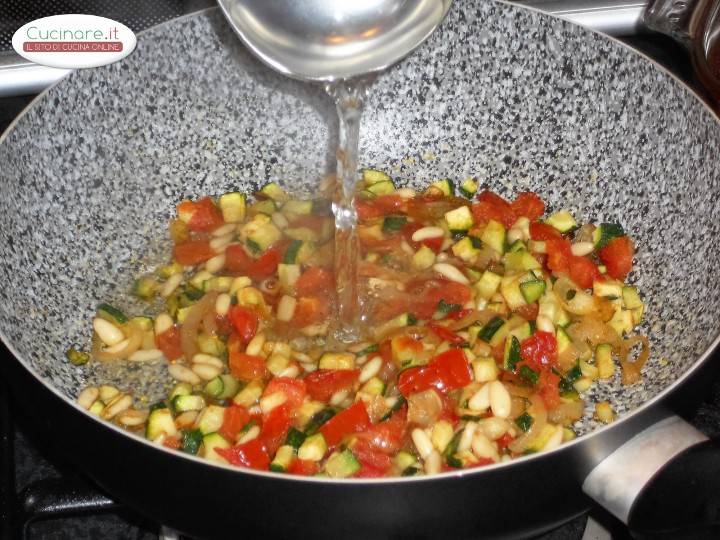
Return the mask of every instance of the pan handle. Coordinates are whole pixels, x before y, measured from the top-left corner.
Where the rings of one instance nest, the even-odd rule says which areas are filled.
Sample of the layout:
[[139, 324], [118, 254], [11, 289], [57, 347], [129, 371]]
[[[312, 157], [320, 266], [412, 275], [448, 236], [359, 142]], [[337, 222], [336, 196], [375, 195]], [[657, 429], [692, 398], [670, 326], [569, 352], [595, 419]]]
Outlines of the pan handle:
[[617, 449], [591, 471], [583, 483], [583, 491], [629, 526], [635, 538], [673, 538], [712, 534], [717, 538], [720, 531], [720, 490], [716, 487], [720, 475], [720, 446], [677, 416], [670, 416], [650, 426]]

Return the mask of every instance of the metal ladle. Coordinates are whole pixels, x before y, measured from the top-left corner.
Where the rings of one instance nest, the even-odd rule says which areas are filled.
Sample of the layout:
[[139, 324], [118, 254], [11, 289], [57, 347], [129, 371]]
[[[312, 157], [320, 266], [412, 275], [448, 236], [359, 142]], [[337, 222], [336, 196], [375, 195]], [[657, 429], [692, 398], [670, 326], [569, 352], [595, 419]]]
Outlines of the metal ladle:
[[218, 0], [219, 6], [235, 31], [251, 51], [272, 68], [286, 75], [303, 80], [331, 82], [382, 70], [403, 58], [424, 41], [439, 25], [451, 4], [449, 0]]

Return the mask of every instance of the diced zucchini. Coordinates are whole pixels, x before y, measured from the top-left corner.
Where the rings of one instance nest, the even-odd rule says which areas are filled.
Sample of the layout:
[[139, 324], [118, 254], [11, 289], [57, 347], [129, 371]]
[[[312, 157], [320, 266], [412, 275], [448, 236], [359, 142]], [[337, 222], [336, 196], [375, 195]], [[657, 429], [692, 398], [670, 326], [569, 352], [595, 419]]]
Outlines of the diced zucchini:
[[481, 240], [486, 244], [493, 248], [498, 254], [502, 255], [504, 252], [506, 234], [505, 227], [500, 222], [490, 219], [481, 235]]
[[291, 427], [287, 434], [285, 441], [285, 445], [289, 445], [291, 448], [298, 449], [302, 444], [306, 438], [306, 434], [293, 427]]
[[381, 181], [366, 187], [366, 191], [376, 196], [389, 194], [395, 191], [395, 187], [392, 181]]
[[349, 353], [336, 353], [326, 352], [321, 357], [319, 363], [319, 369], [355, 369], [355, 358], [353, 354]]
[[460, 184], [459, 188], [460, 194], [469, 199], [473, 198], [477, 192], [478, 188], [478, 183], [475, 179], [471, 178], [467, 178]]
[[300, 277], [301, 271], [299, 264], [278, 264], [278, 280], [283, 290], [288, 290], [294, 287]]
[[158, 285], [154, 278], [150, 276], [143, 276], [134, 281], [132, 290], [132, 294], [143, 299], [150, 299], [155, 295]]
[[514, 310], [526, 304], [525, 298], [520, 289], [519, 277], [515, 276], [506, 276], [502, 278], [500, 288], [501, 293], [506, 303], [511, 310]]
[[308, 242], [313, 242], [319, 240], [317, 233], [311, 229], [306, 227], [289, 227], [284, 230], [284, 234], [295, 241]]
[[444, 217], [449, 229], [452, 231], [467, 231], [473, 226], [474, 220], [469, 207], [463, 205], [453, 210], [446, 212]]
[[568, 314], [562, 307], [558, 307], [555, 317], [553, 321], [555, 325], [563, 328], [568, 326], [571, 322], [570, 318]]
[[521, 342], [531, 336], [533, 332], [533, 328], [531, 322], [526, 321], [521, 324], [513, 328], [509, 332], [509, 336], [513, 336], [517, 338]]
[[298, 450], [298, 458], [303, 460], [316, 461], [322, 460], [327, 450], [327, 445], [323, 436], [320, 432], [307, 437]]
[[452, 253], [467, 263], [473, 262], [476, 258], [480, 250], [474, 246], [473, 238], [469, 236], [466, 236], [452, 246]]
[[536, 436], [528, 446], [526, 450], [533, 451], [541, 451], [546, 444], [547, 444], [551, 437], [556, 434], [558, 430], [562, 431], [562, 427], [554, 425], [547, 423], [543, 428], [540, 433]]
[[618, 237], [624, 236], [624, 230], [619, 224], [609, 223], [603, 223], [596, 228], [593, 234], [593, 239], [596, 249], [601, 249], [611, 240]]
[[223, 393], [224, 389], [224, 383], [220, 376], [217, 376], [206, 383], [206, 384], [203, 390], [205, 394], [213, 398], [218, 398]]
[[150, 413], [147, 421], [146, 434], [146, 438], [150, 440], [154, 440], [162, 434], [164, 434], [171, 437], [176, 435], [177, 431], [171, 411], [167, 408], [159, 408], [154, 410]]
[[623, 297], [623, 283], [615, 280], [595, 280], [593, 283], [593, 295], [600, 297], [604, 297], [614, 299]]
[[618, 309], [608, 323], [620, 336], [631, 333], [634, 325], [633, 315], [631, 311], [623, 309]]
[[393, 183], [392, 179], [389, 175], [382, 171], [375, 169], [364, 169], [362, 172], [362, 176], [366, 186], [368, 186], [379, 183], [384, 182], [388, 182]]
[[500, 317], [495, 317], [486, 324], [481, 329], [478, 334], [478, 338], [489, 343], [497, 333], [506, 325], [506, 321]]
[[577, 227], [577, 223], [573, 216], [567, 210], [562, 210], [553, 214], [545, 220], [545, 223], [552, 226], [561, 233], [565, 233], [569, 232]]
[[281, 238], [282, 234], [280, 230], [274, 225], [268, 216], [259, 214], [254, 219], [243, 226], [240, 232], [240, 236], [250, 248], [259, 252], [263, 252], [271, 245], [275, 243]]
[[405, 368], [420, 363], [419, 355], [423, 352], [422, 344], [407, 336], [397, 336], [392, 338], [390, 344], [392, 360], [398, 368]]
[[508, 251], [510, 253], [514, 253], [524, 251], [528, 250], [525, 244], [522, 240], [516, 240], [514, 243], [509, 246]]
[[201, 446], [203, 439], [202, 433], [196, 429], [191, 430], [181, 430], [181, 450], [186, 453], [194, 455], [197, 454]]
[[203, 453], [203, 457], [208, 460], [219, 463], [226, 463], [226, 460], [214, 451], [217, 449], [227, 449], [231, 447], [231, 443], [218, 433], [214, 432], [213, 433], [205, 434], [202, 441]]
[[418, 465], [417, 459], [413, 455], [408, 452], [400, 451], [393, 459], [393, 463], [398, 471], [404, 471], [410, 467], [417, 467]]
[[217, 336], [209, 335], [205, 333], [200, 333], [196, 339], [200, 352], [217, 357], [223, 357], [226, 353], [226, 344]]
[[424, 270], [430, 268], [434, 264], [436, 256], [432, 249], [428, 248], [427, 246], [423, 245], [415, 253], [412, 258], [412, 265], [414, 269], [420, 270]]
[[251, 216], [264, 215], [269, 217], [277, 210], [277, 206], [275, 202], [269, 199], [257, 201], [248, 207], [248, 212]]
[[274, 182], [270, 182], [262, 187], [258, 193], [259, 196], [273, 200], [279, 202], [283, 202], [288, 200], [288, 195], [279, 185]]
[[531, 253], [525, 250], [520, 250], [522, 251], [508, 252], [503, 256], [503, 260], [506, 270], [511, 271], [527, 271], [541, 268], [540, 264]]
[[534, 421], [534, 419], [528, 412], [524, 412], [524, 413], [518, 416], [515, 420], [516, 425], [524, 432], [528, 431], [532, 425]]
[[361, 391], [372, 395], [383, 395], [385, 388], [385, 384], [382, 380], [377, 377], [372, 377], [362, 386]]
[[192, 393], [192, 387], [189, 383], [181, 382], [173, 387], [168, 397], [169, 401], [171, 401], [177, 396], [188, 395]]
[[241, 405], [245, 407], [249, 407], [255, 404], [261, 396], [263, 391], [263, 385], [258, 381], [251, 381], [241, 390], [234, 396], [233, 401], [234, 404]]
[[318, 429], [334, 416], [337, 412], [331, 408], [324, 408], [312, 415], [311, 419], [305, 426], [305, 435], [308, 437], [317, 433]]
[[544, 294], [546, 287], [545, 281], [539, 280], [535, 280], [524, 282], [519, 285], [521, 292], [524, 298], [527, 303], [532, 303], [536, 301]]
[[200, 411], [205, 407], [206, 403], [202, 396], [190, 394], [186, 395], [178, 395], [171, 401], [173, 410], [178, 413], [189, 411]]
[[171, 264], [165, 265], [158, 269], [156, 273], [158, 278], [162, 280], [166, 280], [173, 275], [183, 272], [183, 266], [176, 261], [173, 261]]
[[204, 389], [205, 393], [217, 399], [228, 399], [234, 397], [237, 393], [240, 387], [239, 381], [229, 374], [222, 374], [207, 383]]
[[506, 340], [504, 355], [503, 368], [508, 371], [515, 372], [517, 364], [520, 360], [520, 342], [516, 336], [510, 336], [510, 338]]
[[636, 288], [630, 286], [626, 286], [622, 288], [622, 295], [623, 303], [625, 308], [630, 310], [638, 308], [643, 308], [644, 305], [640, 297]]
[[298, 253], [302, 246], [303, 242], [300, 240], [293, 240], [289, 245], [286, 250], [283, 257], [282, 263], [289, 265], [296, 264], [297, 260]]
[[612, 355], [612, 346], [609, 344], [600, 344], [596, 347], [595, 354], [595, 359], [598, 370], [598, 377], [601, 379], [606, 379], [612, 377], [615, 372], [615, 364]]
[[413, 315], [408, 313], [404, 313], [385, 323], [376, 330], [377, 335], [382, 335], [391, 330], [396, 328], [400, 328], [405, 326], [409, 326], [413, 325], [417, 323], [417, 319]]
[[70, 348], [66, 353], [66, 357], [70, 363], [76, 366], [80, 366], [86, 364], [90, 359], [90, 354], [76, 350], [75, 348]]
[[220, 430], [224, 420], [225, 407], [221, 407], [216, 405], [208, 405], [200, 414], [196, 422], [197, 427], [204, 435]]
[[224, 221], [230, 223], [238, 223], [244, 221], [246, 213], [246, 195], [238, 192], [231, 192], [223, 195], [219, 198], [219, 205]]
[[292, 199], [286, 202], [283, 207], [283, 213], [288, 213], [302, 215], [307, 215], [312, 214], [313, 208], [313, 201], [297, 200]]
[[325, 464], [324, 470], [327, 475], [332, 478], [346, 478], [351, 476], [358, 472], [361, 468], [360, 464], [350, 450], [346, 449], [340, 452], [334, 452], [328, 459]]
[[98, 317], [102, 318], [114, 324], [122, 325], [122, 324], [126, 323], [128, 319], [124, 313], [118, 309], [106, 303], [103, 303], [97, 306], [97, 313]]
[[407, 217], [403, 216], [388, 216], [383, 219], [382, 230], [383, 232], [392, 234], [399, 231], [403, 229], [407, 222]]
[[287, 471], [295, 456], [295, 449], [289, 445], [282, 445], [277, 451], [269, 467], [271, 471], [278, 472], [283, 472]]
[[488, 270], [486, 270], [482, 275], [479, 281], [475, 283], [474, 287], [480, 297], [484, 299], [488, 300], [497, 292], [502, 280], [502, 276], [499, 275]]
[[450, 196], [454, 195], [455, 191], [454, 183], [448, 179], [443, 179], [436, 181], [431, 184], [431, 188], [434, 188], [440, 191], [445, 196]]
[[134, 324], [141, 329], [146, 332], [153, 330], [154, 324], [152, 318], [147, 316], [135, 316], [130, 319], [130, 322]]
[[564, 352], [572, 343], [570, 338], [565, 330], [561, 327], [556, 327], [556, 333], [557, 347], [558, 353]]

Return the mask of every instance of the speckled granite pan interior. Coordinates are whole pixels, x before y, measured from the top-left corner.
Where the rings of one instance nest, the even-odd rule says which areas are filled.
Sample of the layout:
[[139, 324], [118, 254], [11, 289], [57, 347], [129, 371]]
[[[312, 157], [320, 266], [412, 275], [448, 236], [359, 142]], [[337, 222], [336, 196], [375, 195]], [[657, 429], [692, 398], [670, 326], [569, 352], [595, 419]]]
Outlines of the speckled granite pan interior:
[[[477, 176], [485, 186], [507, 195], [529, 188], [538, 192], [556, 208], [565, 207], [588, 220], [618, 220], [636, 237], [639, 250], [634, 276], [648, 302], [646, 329], [653, 345], [644, 383], [623, 390], [617, 380], [596, 390], [622, 413], [642, 403], [676, 379], [710, 345], [720, 326], [717, 240], [720, 236], [720, 126], [707, 110], [672, 78], [618, 44], [558, 20], [503, 4], [457, 0], [440, 30], [413, 56], [381, 76], [373, 87], [362, 129], [361, 164], [388, 168], [401, 182], [419, 186], [431, 178]], [[91, 316], [99, 300], [110, 300], [130, 309], [125, 295], [134, 276], [159, 260], [169, 245], [164, 226], [179, 199], [251, 187], [272, 178], [295, 190], [312, 191], [319, 176], [328, 170], [335, 129], [333, 110], [318, 88], [294, 82], [268, 71], [245, 52], [216, 9], [153, 29], [140, 37], [137, 49], [129, 58], [107, 67], [77, 72], [52, 89], [18, 122], [0, 146], [0, 330], [22, 359], [70, 398], [88, 379], [107, 375], [124, 387], [165, 378], [164, 365], [137, 365], [110, 373], [73, 367], [63, 357], [68, 346], [89, 343]], [[156, 383], [145, 385], [156, 395], [163, 387]]]

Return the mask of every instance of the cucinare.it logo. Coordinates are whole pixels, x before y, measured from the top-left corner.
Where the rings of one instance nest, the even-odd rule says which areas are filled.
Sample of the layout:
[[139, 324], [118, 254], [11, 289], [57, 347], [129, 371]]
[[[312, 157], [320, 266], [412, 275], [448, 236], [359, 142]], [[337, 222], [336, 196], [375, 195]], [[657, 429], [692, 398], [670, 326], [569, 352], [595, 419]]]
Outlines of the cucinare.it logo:
[[85, 68], [101, 66], [115, 62], [129, 55], [136, 46], [136, 37], [128, 27], [111, 19], [92, 15], [69, 14], [46, 17], [30, 22], [18, 29], [13, 36], [12, 45], [16, 52], [28, 60], [46, 66], [62, 68]]

